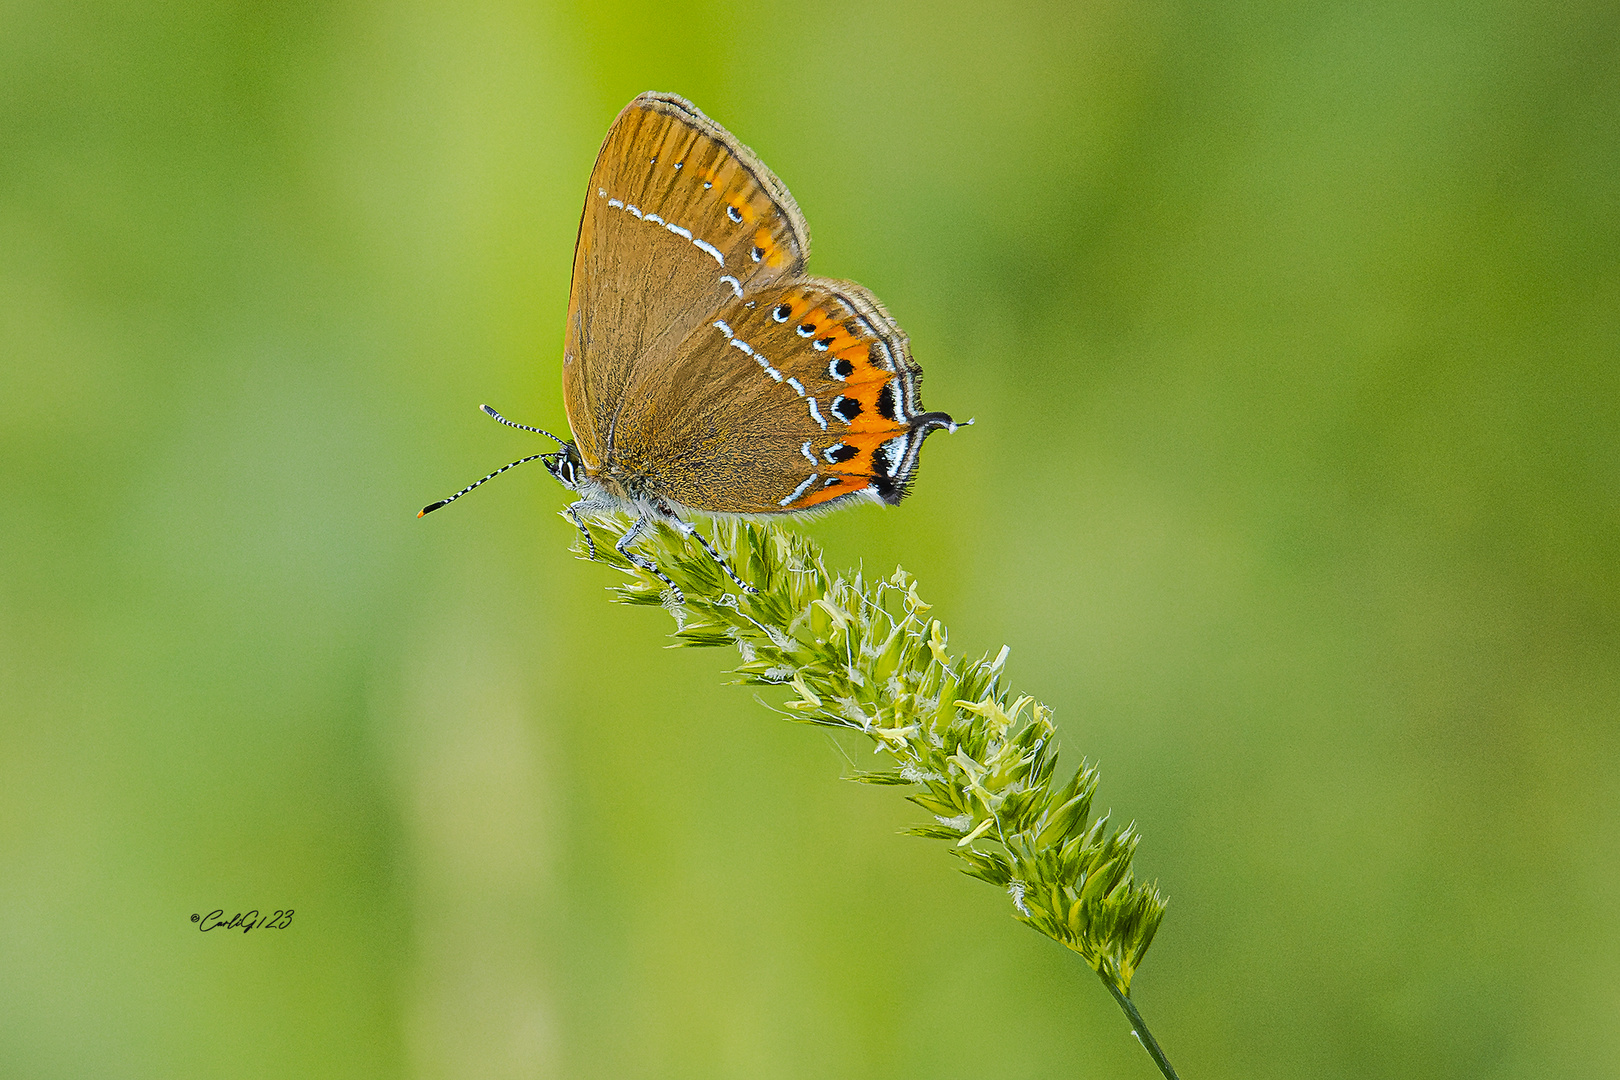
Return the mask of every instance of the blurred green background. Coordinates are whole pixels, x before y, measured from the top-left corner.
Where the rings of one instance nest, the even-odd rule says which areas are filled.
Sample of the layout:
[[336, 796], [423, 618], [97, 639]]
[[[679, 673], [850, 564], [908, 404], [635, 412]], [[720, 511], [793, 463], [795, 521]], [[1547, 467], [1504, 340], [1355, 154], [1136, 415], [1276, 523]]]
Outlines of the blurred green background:
[[[1070, 954], [1012, 922], [1006, 897], [957, 873], [940, 846], [895, 835], [920, 816], [894, 792], [838, 782], [856, 748], [779, 720], [720, 677], [726, 654], [667, 650], [663, 614], [608, 605], [609, 570], [572, 560], [562, 492], [541, 470], [520, 471], [430, 520], [414, 510], [539, 444], [477, 415], [484, 400], [525, 422], [562, 426], [559, 368], [572, 248], [590, 164], [616, 110], [642, 89], [680, 91], [754, 147], [794, 190], [816, 237], [811, 269], [870, 285], [912, 334], [930, 405], [979, 424], [930, 443], [914, 498], [805, 523], [837, 564], [915, 571], [962, 652], [1011, 646], [1014, 683], [1055, 706], [1069, 751], [1102, 763], [1100, 803], [1145, 832], [1137, 866], [1172, 902], [1133, 994], [1185, 1077], [1620, 1077], [1620, 8], [1612, 4], [878, 4], [16, 3], [0, 7], [0, 1074], [21, 1077], [1153, 1077], [1104, 988]], [[295, 907], [288, 930], [198, 934], [191, 913]]]

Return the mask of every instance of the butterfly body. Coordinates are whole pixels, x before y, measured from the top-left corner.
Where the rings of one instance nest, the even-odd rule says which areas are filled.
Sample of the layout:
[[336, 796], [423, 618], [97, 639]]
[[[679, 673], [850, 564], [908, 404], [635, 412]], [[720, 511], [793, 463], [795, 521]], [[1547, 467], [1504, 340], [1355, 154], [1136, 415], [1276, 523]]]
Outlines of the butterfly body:
[[619, 511], [637, 518], [616, 546], [627, 558], [675, 586], [650, 561], [626, 548], [654, 520], [692, 536], [691, 514], [769, 516], [822, 511], [855, 501], [897, 504], [908, 491], [927, 434], [958, 427], [948, 414], [924, 411], [919, 398], [920, 369], [911, 357], [908, 337], [869, 290], [851, 282], [808, 276], [809, 228], [785, 184], [732, 135], [676, 94], [646, 93], [621, 110], [602, 146], [592, 172], [576, 246], [563, 361], [564, 400], [574, 440], [539, 458], [563, 485], [581, 497], [568, 510], [591, 543], [581, 518]]
[[576, 252], [563, 369], [565, 400], [586, 485], [574, 487], [589, 501], [652, 512], [769, 515], [815, 510], [859, 499], [895, 504], [903, 497], [927, 432], [955, 426], [948, 415], [922, 411], [907, 337], [870, 292], [853, 283], [805, 276], [809, 230], [785, 185], [749, 150], [683, 98], [645, 93], [625, 108], [608, 132], [591, 177]]

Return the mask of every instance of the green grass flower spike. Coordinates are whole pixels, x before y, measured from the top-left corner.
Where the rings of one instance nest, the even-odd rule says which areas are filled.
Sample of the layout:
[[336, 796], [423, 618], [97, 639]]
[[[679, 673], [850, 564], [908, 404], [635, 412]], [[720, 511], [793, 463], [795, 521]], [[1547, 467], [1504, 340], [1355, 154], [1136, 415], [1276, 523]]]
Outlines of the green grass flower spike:
[[[1111, 832], [1107, 816], [1091, 817], [1098, 770], [1084, 761], [1066, 778], [1056, 772], [1059, 747], [1049, 707], [1007, 688], [1004, 669], [1008, 650], [972, 661], [949, 654], [947, 630], [919, 595], [916, 580], [902, 570], [881, 581], [828, 573], [818, 546], [795, 531], [733, 520], [714, 523], [713, 545], [757, 594], [741, 593], [697, 542], [661, 525], [636, 544], [685, 594], [680, 602], [654, 575], [626, 561], [613, 547], [628, 525], [614, 519], [590, 523], [598, 555], [631, 579], [612, 591], [624, 603], [665, 607], [674, 616], [678, 645], [736, 647], [743, 661], [734, 669], [742, 682], [782, 687], [792, 694], [783, 707], [795, 721], [856, 731], [870, 738], [889, 767], [850, 775], [857, 782], [910, 787], [909, 799], [932, 817], [908, 832], [945, 842], [964, 872], [1006, 891], [1013, 917], [1075, 952], [1103, 978], [1165, 1076], [1175, 1076], [1128, 998], [1130, 985], [1167, 907], [1156, 887], [1135, 880], [1130, 866], [1139, 838], [1133, 824]], [[583, 538], [574, 549], [585, 558]]]

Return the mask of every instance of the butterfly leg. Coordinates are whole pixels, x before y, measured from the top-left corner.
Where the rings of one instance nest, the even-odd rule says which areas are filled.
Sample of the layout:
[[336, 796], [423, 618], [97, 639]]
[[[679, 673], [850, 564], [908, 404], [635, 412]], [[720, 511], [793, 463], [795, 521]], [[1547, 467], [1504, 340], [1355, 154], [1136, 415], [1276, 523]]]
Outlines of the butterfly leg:
[[572, 505], [565, 510], [582, 533], [587, 542], [589, 558], [594, 561], [596, 555], [593, 538], [576, 511]]
[[676, 603], [684, 603], [684, 594], [674, 582], [662, 572], [652, 560], [628, 550], [628, 546], [641, 534], [652, 519], [647, 513], [643, 513], [623, 536], [615, 543], [615, 549], [628, 561], [654, 575], [666, 584], [673, 594]]
[[597, 498], [588, 498], [577, 501], [565, 508], [565, 512], [581, 531], [587, 543], [589, 558], [595, 560], [596, 552], [593, 537], [583, 522], [582, 515], [590, 515], [619, 509], [618, 504]]
[[750, 595], [757, 595], [759, 590], [741, 580], [725, 560], [700, 533], [694, 524], [671, 517], [665, 522], [684, 537], [694, 538], [711, 558], [739, 588]]

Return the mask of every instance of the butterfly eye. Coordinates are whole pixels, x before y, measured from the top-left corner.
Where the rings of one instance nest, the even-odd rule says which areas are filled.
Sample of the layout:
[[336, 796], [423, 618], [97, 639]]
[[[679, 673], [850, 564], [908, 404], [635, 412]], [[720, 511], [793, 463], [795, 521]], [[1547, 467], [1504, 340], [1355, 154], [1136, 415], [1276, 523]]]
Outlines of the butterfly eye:
[[734, 222], [739, 224], [742, 220], [742, 214], [739, 207], [734, 204], [728, 204], [726, 211], [727, 216]]
[[847, 424], [851, 422], [861, 414], [862, 410], [861, 402], [853, 397], [838, 396], [831, 405], [831, 411]]
[[808, 323], [799, 325], [795, 330], [801, 337], [809, 338], [815, 333], [816, 328], [813, 324]]
[[829, 336], [817, 340], [813, 343], [813, 347], [819, 351], [826, 351], [835, 338]]
[[789, 317], [791, 313], [791, 308], [789, 304], [783, 303], [773, 309], [773, 317], [776, 322], [785, 322]]
[[854, 364], [846, 358], [839, 357], [833, 360], [829, 366], [829, 374], [834, 378], [840, 381], [845, 380], [854, 370]]

